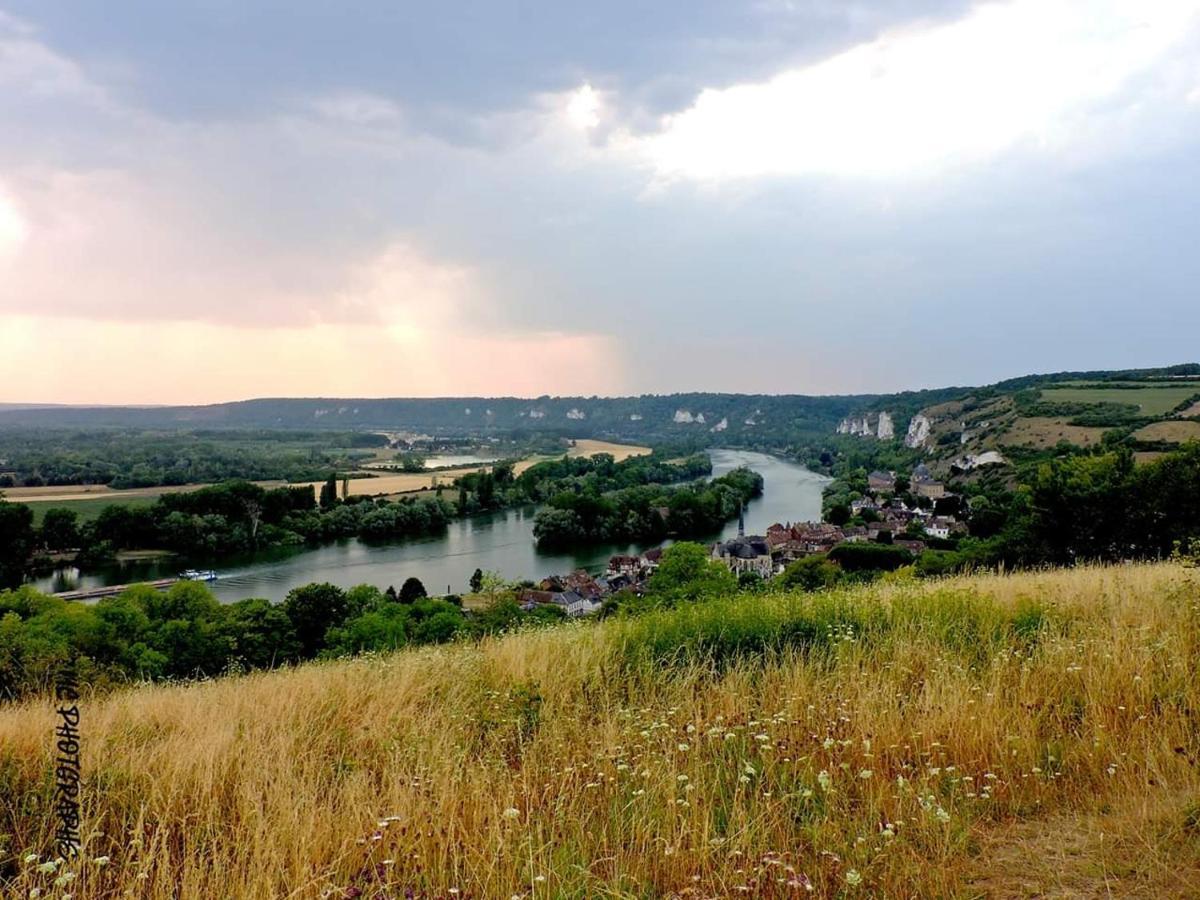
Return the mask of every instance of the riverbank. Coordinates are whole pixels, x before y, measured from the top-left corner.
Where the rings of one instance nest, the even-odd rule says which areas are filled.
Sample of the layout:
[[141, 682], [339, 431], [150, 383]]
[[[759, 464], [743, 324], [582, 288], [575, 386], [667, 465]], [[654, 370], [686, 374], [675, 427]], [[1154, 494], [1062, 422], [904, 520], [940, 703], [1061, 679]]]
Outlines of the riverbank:
[[[82, 574], [69, 570], [35, 580], [37, 589], [52, 593], [86, 587], [172, 577], [181, 567], [216, 568], [222, 576], [211, 590], [223, 603], [256, 596], [279, 602], [292, 589], [312, 582], [329, 582], [345, 588], [364, 583], [399, 587], [408, 576], [418, 577], [431, 593], [465, 593], [473, 570], [495, 571], [508, 580], [535, 580], [581, 568], [599, 572], [613, 554], [640, 554], [653, 545], [633, 544], [605, 544], [559, 550], [537, 550], [532, 525], [538, 506], [530, 505], [453, 520], [442, 533], [385, 544], [373, 544], [350, 538], [322, 546], [278, 550], [250, 558], [143, 561]], [[822, 489], [829, 479], [789, 460], [754, 451], [712, 450], [714, 478], [744, 465], [764, 476], [764, 495], [748, 503], [745, 513], [747, 531], [762, 533], [771, 523], [819, 518]], [[735, 520], [703, 540], [723, 540], [737, 535]]]

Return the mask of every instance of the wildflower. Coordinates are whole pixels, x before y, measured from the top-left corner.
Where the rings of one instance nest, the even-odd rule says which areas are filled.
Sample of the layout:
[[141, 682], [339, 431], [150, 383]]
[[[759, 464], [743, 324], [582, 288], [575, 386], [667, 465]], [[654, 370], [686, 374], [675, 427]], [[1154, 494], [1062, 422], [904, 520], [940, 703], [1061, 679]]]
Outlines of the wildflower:
[[870, 779], [873, 775], [872, 770], [868, 769], [864, 769], [859, 772], [859, 778], [865, 780]]
[[833, 748], [835, 742], [832, 737], [828, 737], [824, 740], [823, 745], [824, 749], [828, 750]]
[[66, 872], [55, 879], [54, 883], [56, 887], [63, 887], [75, 879], [74, 873], [70, 872]]
[[41, 864], [37, 868], [39, 872], [48, 874], [55, 872], [59, 864], [55, 859]]
[[832, 780], [827, 770], [821, 770], [817, 776], [817, 780], [822, 790], [826, 791], [830, 790]]
[[751, 776], [754, 776], [758, 774], [756, 769], [748, 762], [746, 762], [743, 769], [744, 774]]
[[108, 864], [109, 860], [109, 856], [98, 856], [100, 857], [95, 857], [92, 861], [94, 865], [102, 867]]
[[687, 752], [690, 748], [689, 744], [685, 743], [678, 743], [678, 750], [681, 752]]
[[948, 823], [951, 819], [950, 815], [942, 806], [938, 806], [935, 813], [936, 818], [943, 823]]
[[520, 814], [519, 810], [513, 807], [508, 807], [503, 812], [503, 817], [510, 820], [518, 818]]
[[852, 887], [858, 886], [862, 881], [862, 875], [855, 869], [851, 869], [846, 872], [845, 879], [847, 884]]
[[29, 894], [28, 893], [29, 898], [39, 898], [42, 892], [41, 888], [35, 887], [30, 889]]

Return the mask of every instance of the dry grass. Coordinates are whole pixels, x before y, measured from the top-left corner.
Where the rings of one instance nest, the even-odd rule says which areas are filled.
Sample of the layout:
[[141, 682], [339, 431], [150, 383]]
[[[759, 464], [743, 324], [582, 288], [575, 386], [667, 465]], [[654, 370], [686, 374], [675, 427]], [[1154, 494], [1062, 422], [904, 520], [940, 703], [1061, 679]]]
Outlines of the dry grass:
[[[173, 486], [161, 486], [116, 490], [106, 485], [99, 484], [87, 485], [69, 485], [34, 487], [18, 487], [2, 489], [5, 499], [12, 502], [30, 503], [49, 502], [58, 504], [67, 501], [81, 501], [106, 500], [111, 502], [133, 498], [151, 501], [166, 493], [193, 491], [206, 486], [199, 483]], [[259, 482], [265, 486], [278, 486], [284, 483], [279, 481]]]
[[1200, 421], [1186, 420], [1170, 420], [1153, 423], [1142, 428], [1135, 432], [1133, 436], [1138, 439], [1150, 441], [1164, 441], [1176, 443], [1182, 443], [1193, 440], [1200, 440]]
[[1184, 418], [1200, 418], [1200, 401], [1198, 401], [1179, 413], [1179, 417]]
[[1041, 449], [1053, 447], [1063, 440], [1079, 446], [1086, 447], [1099, 443], [1106, 429], [1099, 427], [1078, 426], [1070, 425], [1065, 418], [1037, 417], [1022, 417], [1015, 420], [1008, 430], [1001, 437], [999, 442], [1004, 445], [1017, 446], [1026, 446]]
[[[730, 897], [841, 896], [1200, 896], [1200, 572], [1168, 564], [873, 586], [829, 595], [753, 597], [633, 620], [563, 627], [454, 646], [181, 686], [145, 687], [83, 700], [88, 856], [110, 856], [107, 867], [72, 863], [74, 898], [176, 898], [368, 896], [577, 897]], [[0, 867], [15, 897], [51, 882], [18, 857], [49, 848], [54, 821], [48, 807], [52, 708], [46, 700], [0, 710]], [[769, 633], [771, 650], [744, 652]]]
[[651, 454], [651, 448], [643, 446], [620, 444], [606, 441], [591, 439], [577, 439], [575, 444], [568, 452], [568, 456], [574, 457], [583, 456], [591, 456], [601, 453], [612, 454], [618, 463], [632, 457]]

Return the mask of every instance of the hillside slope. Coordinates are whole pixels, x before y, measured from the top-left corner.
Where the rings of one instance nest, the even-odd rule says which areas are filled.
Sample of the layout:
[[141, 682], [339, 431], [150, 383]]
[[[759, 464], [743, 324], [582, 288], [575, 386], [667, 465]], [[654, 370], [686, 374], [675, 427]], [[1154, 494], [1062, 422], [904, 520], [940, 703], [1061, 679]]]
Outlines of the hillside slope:
[[1161, 564], [890, 584], [828, 594], [745, 597], [592, 626], [563, 627], [485, 641], [184, 686], [146, 687], [82, 700], [87, 851], [108, 865], [80, 862], [48, 875], [36, 869], [53, 840], [50, 701], [0, 709], [0, 884], [17, 897], [71, 871], [73, 897], [444, 897], [631, 897], [818, 896], [1196, 896], [1200, 885], [1200, 571]]
[[944, 472], [952, 465], [964, 470], [998, 457], [1016, 460], [1039, 458], [1062, 444], [1085, 448], [1105, 443], [1122, 443], [1145, 454], [1157, 453], [1200, 438], [1200, 366], [1184, 365], [1165, 369], [1116, 372], [1065, 373], [1016, 379], [986, 387], [965, 390], [915, 410], [901, 407], [900, 412], [883, 402], [858, 406], [837, 425], [837, 432], [868, 440], [893, 439], [922, 454]]

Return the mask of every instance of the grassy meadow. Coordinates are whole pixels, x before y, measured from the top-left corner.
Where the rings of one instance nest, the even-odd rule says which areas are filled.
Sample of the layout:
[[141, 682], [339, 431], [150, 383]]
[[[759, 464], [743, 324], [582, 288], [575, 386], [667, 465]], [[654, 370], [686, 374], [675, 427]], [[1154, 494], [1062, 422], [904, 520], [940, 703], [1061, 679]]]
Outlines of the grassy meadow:
[[819, 897], [1200, 896], [1200, 570], [1162, 563], [888, 584], [814, 594], [746, 595], [638, 617], [519, 633], [486, 640], [185, 685], [145, 686], [83, 698], [85, 857], [45, 872], [53, 834], [50, 699], [0, 708], [0, 894], [83, 898], [342, 897]]
[[1136, 387], [1098, 387], [1086, 386], [1050, 388], [1041, 391], [1041, 400], [1052, 403], [1105, 403], [1126, 404], [1139, 407], [1141, 414], [1147, 416], [1162, 416], [1170, 412], [1182, 403], [1200, 392], [1200, 381], [1162, 384], [1140, 384]]

